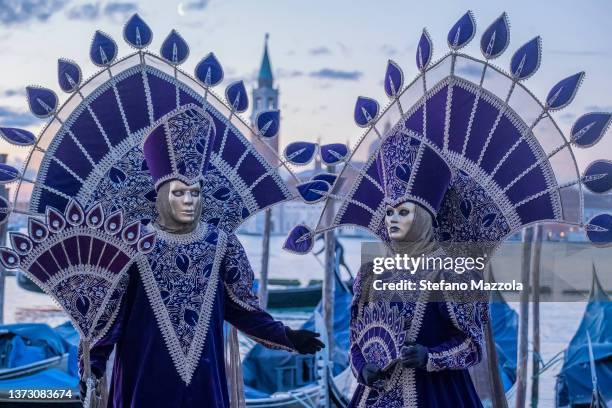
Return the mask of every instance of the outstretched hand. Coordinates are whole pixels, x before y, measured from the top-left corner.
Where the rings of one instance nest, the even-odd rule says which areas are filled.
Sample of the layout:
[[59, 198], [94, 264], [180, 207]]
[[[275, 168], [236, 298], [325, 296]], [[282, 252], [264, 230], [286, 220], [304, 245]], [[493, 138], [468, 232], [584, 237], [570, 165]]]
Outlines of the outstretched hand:
[[296, 350], [301, 354], [314, 354], [326, 346], [317, 338], [320, 334], [312, 331], [306, 330], [293, 330], [287, 327], [287, 336], [293, 345]]
[[404, 368], [422, 368], [426, 366], [428, 358], [428, 352], [427, 348], [419, 344], [413, 343], [405, 343], [401, 350], [401, 363]]

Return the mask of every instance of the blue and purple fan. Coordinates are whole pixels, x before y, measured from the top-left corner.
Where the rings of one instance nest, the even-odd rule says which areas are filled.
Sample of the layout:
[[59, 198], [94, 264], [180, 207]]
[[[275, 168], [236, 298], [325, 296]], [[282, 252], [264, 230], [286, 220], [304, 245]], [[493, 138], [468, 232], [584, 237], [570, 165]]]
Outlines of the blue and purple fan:
[[6, 269], [19, 269], [48, 294], [66, 311], [82, 339], [91, 344], [103, 335], [113, 321], [128, 280], [128, 270], [140, 254], [151, 252], [155, 244], [155, 233], [144, 233], [138, 220], [126, 224], [121, 210], [107, 215], [99, 202], [86, 211], [76, 200], [71, 200], [63, 212], [48, 206], [44, 221], [35, 217], [29, 218], [27, 235], [15, 232], [8, 233], [12, 248], [0, 247], [0, 262]]

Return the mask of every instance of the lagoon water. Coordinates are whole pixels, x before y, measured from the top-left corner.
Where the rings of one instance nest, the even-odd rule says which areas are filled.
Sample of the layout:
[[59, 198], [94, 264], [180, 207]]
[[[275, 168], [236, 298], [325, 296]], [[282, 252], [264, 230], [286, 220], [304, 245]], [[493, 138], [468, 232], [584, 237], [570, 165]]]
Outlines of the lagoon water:
[[[577, 328], [584, 311], [585, 301], [574, 302], [541, 302], [541, 341], [542, 359], [546, 362], [567, 346]], [[23, 322], [44, 322], [54, 325], [65, 321], [66, 317], [53, 303], [48, 296], [23, 290], [17, 285], [15, 277], [8, 277], [6, 281], [4, 318], [6, 323]], [[269, 278], [298, 279], [305, 285], [312, 279], [323, 279], [323, 273], [320, 261], [311, 254], [301, 256], [288, 253], [281, 249], [285, 237], [271, 237], [270, 266]], [[560, 368], [560, 363], [543, 374], [540, 380], [540, 407], [553, 407], [555, 376]], [[257, 277], [261, 264], [261, 236], [239, 235], [240, 239], [244, 246]], [[351, 238], [340, 238], [345, 250], [345, 259], [354, 274], [357, 270], [360, 263], [361, 239]], [[515, 263], [519, 261], [513, 256], [499, 252], [493, 260], [496, 271], [520, 279]], [[605, 279], [601, 279], [605, 287], [611, 287], [607, 284], [610, 273], [606, 273]], [[295, 313], [292, 313], [290, 325], [296, 325]], [[509, 302], [512, 307], [517, 311], [517, 302]], [[590, 267], [587, 271], [590, 277]]]

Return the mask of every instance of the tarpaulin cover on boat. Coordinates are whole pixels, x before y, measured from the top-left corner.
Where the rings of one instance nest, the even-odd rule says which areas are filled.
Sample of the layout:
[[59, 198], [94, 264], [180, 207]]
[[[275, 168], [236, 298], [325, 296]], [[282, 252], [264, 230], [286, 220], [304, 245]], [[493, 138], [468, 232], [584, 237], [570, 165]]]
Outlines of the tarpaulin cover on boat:
[[[243, 372], [245, 387], [245, 395], [247, 399], [264, 397], [279, 391], [285, 391], [312, 383], [316, 379], [314, 375], [314, 356], [303, 356], [290, 353], [285, 351], [268, 349], [258, 344], [248, 352], [243, 362]], [[333, 374], [338, 374], [347, 367], [348, 363], [350, 308], [352, 295], [337, 278], [336, 283], [334, 310], [334, 339], [335, 343], [333, 359], [334, 363]], [[314, 330], [314, 315], [302, 325], [302, 329]], [[321, 313], [322, 307], [320, 302], [316, 309]]]
[[599, 389], [606, 401], [612, 400], [612, 303], [594, 273], [591, 295], [582, 320], [579, 327], [569, 345], [565, 353], [564, 365], [558, 378], [557, 391], [558, 406], [566, 406], [572, 404], [591, 404], [593, 389], [590, 367], [587, 332], [591, 339]]
[[21, 366], [42, 360], [48, 358], [61, 355], [69, 351], [70, 344], [62, 338], [62, 336], [46, 324], [22, 323], [24, 324], [16, 324], [0, 325], [0, 368], [12, 368]]
[[492, 293], [492, 300], [490, 306], [490, 310], [492, 326], [497, 353], [498, 362], [501, 378], [503, 382], [504, 391], [508, 391], [516, 381], [517, 355], [518, 317], [517, 313], [504, 301], [500, 293], [496, 291]]

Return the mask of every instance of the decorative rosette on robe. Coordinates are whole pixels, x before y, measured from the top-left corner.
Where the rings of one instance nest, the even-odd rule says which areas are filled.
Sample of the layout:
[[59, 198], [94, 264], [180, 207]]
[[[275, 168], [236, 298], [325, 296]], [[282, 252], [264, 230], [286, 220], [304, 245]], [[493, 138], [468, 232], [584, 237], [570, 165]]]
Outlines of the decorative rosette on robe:
[[[21, 269], [29, 278], [54, 299], [67, 314], [79, 334], [85, 360], [89, 358], [89, 347], [104, 335], [113, 323], [129, 279], [128, 269], [139, 255], [149, 253], [155, 246], [155, 233], [142, 234], [140, 221], [136, 221], [126, 224], [121, 210], [107, 215], [99, 202], [85, 211], [77, 201], [71, 200], [63, 213], [51, 207], [47, 208], [45, 221], [34, 217], [29, 218], [28, 235], [15, 232], [9, 234], [12, 248], [0, 247], [0, 262], [7, 269]], [[89, 390], [93, 390], [89, 365], [85, 363], [84, 379], [90, 381]]]
[[277, 203], [299, 196], [296, 185], [299, 181], [285, 161], [280, 159], [266, 141], [277, 136], [280, 124], [280, 111], [274, 110], [261, 112], [251, 127], [239, 115], [248, 109], [249, 99], [243, 81], [236, 81], [226, 87], [223, 99], [211, 89], [220, 84], [224, 78], [223, 68], [213, 53], [209, 53], [197, 63], [193, 77], [179, 69], [191, 53], [188, 44], [175, 29], [164, 39], [158, 56], [146, 49], [152, 41], [153, 31], [138, 15], [134, 15], [124, 26], [124, 39], [136, 52], [120, 59], [118, 44], [107, 34], [97, 31], [93, 38], [89, 54], [92, 62], [102, 70], [84, 81], [80, 66], [66, 58], [58, 60], [58, 80], [61, 90], [70, 94], [66, 102], [62, 105], [58, 96], [52, 89], [33, 86], [26, 89], [30, 109], [35, 116], [50, 119], [38, 137], [23, 129], [0, 127], [0, 136], [15, 145], [29, 146], [31, 150], [21, 171], [10, 168], [11, 181], [0, 177], [0, 182], [14, 181], [18, 184], [11, 203], [2, 201], [0, 212], [23, 212], [17, 203], [29, 202], [28, 214], [44, 215], [47, 206], [63, 210], [71, 199], [76, 199], [86, 207], [98, 201], [107, 213], [121, 209], [127, 222], [142, 220], [145, 224], [154, 219], [156, 191], [142, 147], [143, 139], [167, 115], [191, 109], [201, 115], [216, 137], [213, 143], [203, 146], [196, 143], [195, 148], [211, 150], [206, 156], [207, 172], [197, 175], [190, 169], [174, 168], [188, 179], [201, 177], [203, 181], [203, 221], [216, 225], [224, 231], [233, 232], [250, 216]]
[[[396, 62], [389, 60], [384, 78], [384, 91], [391, 100], [383, 110], [373, 98], [359, 97], [355, 105], [354, 120], [365, 131], [354, 148], [345, 155], [345, 163], [336, 175], [330, 175], [326, 185], [309, 185], [308, 194], [326, 202], [317, 225], [298, 225], [290, 233], [285, 244], [286, 250], [302, 253], [310, 251], [315, 235], [333, 228], [350, 225], [368, 229], [384, 241], [389, 241], [383, 220], [388, 196], [394, 204], [404, 199], [418, 202], [435, 215], [435, 235], [438, 241], [457, 242], [488, 242], [492, 248], [515, 232], [535, 222], [553, 222], [575, 225], [584, 229], [590, 241], [596, 245], [608, 245], [612, 240], [612, 214], [599, 214], [587, 221], [584, 211], [585, 202], [591, 195], [584, 192], [607, 193], [612, 187], [612, 162], [603, 157], [582, 169], [575, 157], [575, 149], [594, 146], [605, 134], [612, 117], [610, 113], [591, 112], [578, 117], [567, 136], [562, 131], [552, 115], [571, 103], [584, 77], [583, 71], [569, 76], [552, 87], [545, 100], [540, 102], [523, 82], [536, 73], [541, 61], [541, 39], [537, 37], [518, 48], [511, 59], [509, 73], [495, 66], [492, 62], [508, 48], [510, 37], [508, 20], [505, 12], [482, 33], [480, 44], [484, 60], [459, 52], [476, 34], [476, 24], [470, 11], [451, 28], [447, 38], [450, 52], [434, 63], [432, 37], [424, 29], [416, 50], [417, 77], [406, 86], [403, 71]], [[442, 190], [446, 190], [436, 214], [434, 203]], [[417, 184], [423, 166], [430, 166], [426, 176]], [[390, 153], [397, 154], [392, 165], [386, 162]]]

